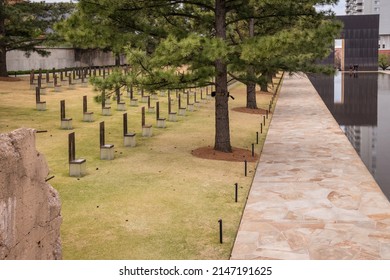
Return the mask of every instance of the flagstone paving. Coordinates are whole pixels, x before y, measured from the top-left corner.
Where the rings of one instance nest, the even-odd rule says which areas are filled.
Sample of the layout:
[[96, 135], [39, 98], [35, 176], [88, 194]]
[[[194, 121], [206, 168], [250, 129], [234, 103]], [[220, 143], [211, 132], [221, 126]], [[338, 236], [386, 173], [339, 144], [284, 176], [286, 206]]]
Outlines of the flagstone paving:
[[286, 260], [305, 259], [350, 259], [390, 259], [390, 204], [319, 96], [305, 75], [296, 75], [290, 76], [286, 75], [252, 185], [230, 259], [282, 259]]

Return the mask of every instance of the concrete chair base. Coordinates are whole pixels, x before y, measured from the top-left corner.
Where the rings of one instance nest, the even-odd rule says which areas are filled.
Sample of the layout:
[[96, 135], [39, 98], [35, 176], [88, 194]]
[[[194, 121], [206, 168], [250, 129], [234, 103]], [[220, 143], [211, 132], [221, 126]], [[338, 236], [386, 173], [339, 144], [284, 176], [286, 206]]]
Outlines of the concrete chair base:
[[126, 103], [124, 102], [119, 102], [117, 105], [117, 111], [126, 111]]
[[62, 90], [62, 86], [60, 85], [58, 85], [54, 87], [54, 92], [61, 92]]
[[43, 87], [41, 87], [40, 90], [40, 94], [42, 95], [46, 95], [47, 91], [47, 88]]
[[142, 128], [142, 136], [145, 137], [151, 137], [152, 135], [152, 125], [144, 125]]
[[39, 111], [45, 111], [46, 109], [46, 102], [44, 101], [39, 101], [41, 102], [37, 102], [36, 105], [36, 109]]
[[160, 118], [158, 119], [157, 120], [157, 125], [155, 125], [159, 128], [165, 128], [166, 126], [166, 119], [164, 118]]
[[130, 106], [135, 107], [139, 106], [138, 105], [138, 99], [131, 99], [130, 102]]
[[150, 98], [154, 100], [158, 100], [158, 95], [156, 94], [151, 94], [151, 97]]
[[82, 177], [86, 175], [86, 159], [78, 159], [71, 161], [69, 164], [69, 175], [72, 177]]
[[177, 113], [175, 112], [171, 112], [170, 114], [169, 112], [168, 121], [173, 122], [177, 122]]
[[124, 146], [129, 147], [135, 147], [136, 145], [136, 134], [134, 133], [129, 133], [124, 135]]
[[111, 116], [111, 107], [106, 107], [102, 108], [102, 115], [105, 116]]
[[68, 84], [68, 89], [71, 90], [72, 90], [76, 89], [76, 85], [74, 84], [70, 84], [69, 86]]
[[106, 145], [100, 147], [100, 159], [103, 160], [113, 160], [114, 158], [114, 145], [110, 144], [106, 144]]
[[194, 104], [189, 104], [187, 105], [187, 109], [189, 112], [193, 112], [194, 110]]
[[148, 107], [148, 113], [155, 113], [155, 108], [153, 107]]
[[178, 115], [181, 116], [185, 116], [186, 114], [186, 108], [179, 108], [179, 110]]
[[93, 116], [93, 112], [84, 112], [83, 115], [83, 121], [86, 122], [92, 122], [94, 121]]
[[141, 103], [147, 103], [149, 98], [148, 96], [142, 96], [141, 101]]
[[61, 129], [65, 129], [69, 130], [73, 128], [72, 125], [72, 118], [64, 118], [66, 119], [61, 119]]

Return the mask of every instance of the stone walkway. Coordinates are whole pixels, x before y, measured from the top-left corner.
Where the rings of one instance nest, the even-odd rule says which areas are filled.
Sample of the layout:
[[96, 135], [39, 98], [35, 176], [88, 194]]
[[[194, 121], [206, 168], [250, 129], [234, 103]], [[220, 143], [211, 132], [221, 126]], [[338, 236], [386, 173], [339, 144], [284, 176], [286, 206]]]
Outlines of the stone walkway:
[[305, 75], [295, 75], [291, 77], [286, 73], [277, 105], [257, 169], [233, 249], [231, 259], [281, 259], [285, 260], [304, 259], [390, 259], [390, 205], [378, 186]]

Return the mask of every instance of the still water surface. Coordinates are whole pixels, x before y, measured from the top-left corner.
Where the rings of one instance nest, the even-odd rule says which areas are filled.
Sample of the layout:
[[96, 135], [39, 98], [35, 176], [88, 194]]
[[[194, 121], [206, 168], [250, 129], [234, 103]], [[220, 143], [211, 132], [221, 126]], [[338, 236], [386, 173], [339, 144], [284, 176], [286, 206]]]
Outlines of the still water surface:
[[390, 75], [379, 73], [337, 73], [335, 77], [330, 77], [322, 75], [309, 76], [311, 81], [332, 114], [379, 185], [386, 196], [390, 201]]

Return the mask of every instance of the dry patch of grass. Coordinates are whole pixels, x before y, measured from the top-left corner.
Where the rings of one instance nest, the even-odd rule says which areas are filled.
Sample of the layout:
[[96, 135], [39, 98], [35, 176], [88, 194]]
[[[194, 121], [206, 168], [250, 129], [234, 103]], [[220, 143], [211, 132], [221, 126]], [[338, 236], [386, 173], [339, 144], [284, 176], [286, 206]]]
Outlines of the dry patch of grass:
[[[49, 165], [51, 175], [55, 176], [50, 182], [60, 193], [63, 220], [61, 231], [64, 259], [228, 259], [230, 254], [257, 162], [248, 162], [248, 176], [244, 176], [244, 162], [238, 162], [202, 159], [192, 155], [191, 151], [201, 147], [213, 146], [214, 132], [214, 101], [204, 104], [194, 112], [189, 112], [176, 123], [167, 122], [167, 128], [155, 128], [155, 114], [147, 114], [146, 122], [154, 125], [152, 138], [141, 138], [141, 106], [127, 108], [129, 131], [137, 132], [137, 146], [133, 148], [123, 147], [122, 126], [122, 112], [115, 111], [116, 103], [112, 104], [112, 116], [101, 116], [100, 104], [92, 102], [96, 94], [91, 87], [65, 91], [57, 93], [51, 90], [40, 98], [47, 103], [47, 112], [35, 111], [35, 93], [29, 89], [27, 76], [22, 81], [8, 82], [0, 81], [0, 93], [2, 100], [0, 107], [0, 132], [8, 132], [20, 127], [30, 127], [49, 132], [36, 134], [37, 149], [45, 155]], [[263, 116], [243, 113], [230, 110], [232, 146], [250, 151]], [[66, 116], [73, 118], [73, 130], [76, 134], [76, 157], [87, 158], [87, 176], [79, 179], [68, 176], [67, 149], [67, 138], [70, 131], [60, 130], [60, 103], [62, 99], [66, 100]], [[115, 145], [115, 158], [112, 162], [99, 160], [99, 121], [106, 121], [106, 142]], [[236, 97], [230, 104], [231, 108], [245, 106], [245, 86], [238, 84], [230, 92]], [[91, 123], [82, 122], [82, 95], [88, 95], [89, 110], [94, 112], [95, 121]], [[261, 108], [267, 109], [271, 95], [258, 94], [258, 103]], [[159, 97], [161, 111], [159, 116], [167, 118], [167, 97]], [[219, 243], [218, 221], [223, 218], [224, 244]], [[255, 146], [259, 155], [266, 133], [266, 129]], [[234, 183], [239, 183], [239, 202], [234, 202]]]

